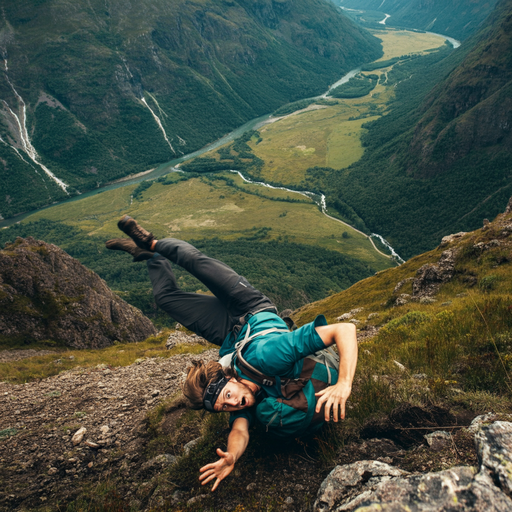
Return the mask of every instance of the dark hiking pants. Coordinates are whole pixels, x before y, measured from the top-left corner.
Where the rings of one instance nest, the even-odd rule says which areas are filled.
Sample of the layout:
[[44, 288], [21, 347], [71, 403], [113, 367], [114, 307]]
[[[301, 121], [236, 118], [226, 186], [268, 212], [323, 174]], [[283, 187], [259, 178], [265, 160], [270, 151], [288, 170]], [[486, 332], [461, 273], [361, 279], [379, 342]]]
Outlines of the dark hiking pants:
[[[156, 304], [175, 320], [212, 343], [220, 346], [231, 330], [244, 323], [243, 317], [248, 313], [264, 310], [277, 311], [271, 300], [249, 284], [247, 280], [225, 264], [215, 259], [208, 257], [186, 242], [177, 239], [167, 238], [158, 241], [155, 248], [155, 256], [148, 260], [147, 264]], [[214, 296], [185, 292], [179, 289], [177, 282], [169, 261], [179, 265], [196, 277], [212, 292]]]

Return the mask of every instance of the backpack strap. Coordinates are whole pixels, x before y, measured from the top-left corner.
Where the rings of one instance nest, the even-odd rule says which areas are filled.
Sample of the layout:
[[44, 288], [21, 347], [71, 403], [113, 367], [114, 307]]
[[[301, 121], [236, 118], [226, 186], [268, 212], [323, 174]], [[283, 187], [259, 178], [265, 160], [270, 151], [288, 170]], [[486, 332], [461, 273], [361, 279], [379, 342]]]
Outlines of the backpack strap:
[[[289, 329], [279, 329], [275, 327], [250, 335], [250, 324], [247, 324], [247, 330], [244, 339], [235, 345], [236, 351], [236, 359], [237, 363], [246, 375], [257, 382], [259, 385], [272, 386], [276, 384], [276, 378], [267, 376], [248, 363], [243, 357], [243, 350], [247, 345], [251, 341], [257, 337], [264, 336], [271, 333], [278, 332], [289, 332]], [[233, 358], [231, 364], [232, 369], [234, 370], [235, 357]]]
[[331, 346], [326, 348], [311, 355], [306, 357], [324, 365], [327, 371], [328, 377], [328, 384], [330, 387], [332, 381], [331, 376], [330, 367], [338, 371], [339, 365], [339, 356], [334, 351]]

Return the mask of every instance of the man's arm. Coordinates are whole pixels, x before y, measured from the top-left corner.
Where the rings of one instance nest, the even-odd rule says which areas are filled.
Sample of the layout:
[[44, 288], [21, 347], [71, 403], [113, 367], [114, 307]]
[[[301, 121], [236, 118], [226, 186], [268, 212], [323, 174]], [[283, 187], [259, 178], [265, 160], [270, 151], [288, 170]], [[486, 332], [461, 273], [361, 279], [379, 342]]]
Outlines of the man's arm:
[[220, 458], [217, 462], [209, 464], [201, 468], [200, 471], [202, 474], [199, 479], [203, 485], [209, 483], [212, 479], [217, 478], [212, 488], [212, 493], [216, 489], [221, 481], [230, 474], [234, 467], [235, 463], [243, 454], [249, 442], [249, 422], [246, 418], [240, 417], [235, 420], [228, 438], [227, 453], [217, 448], [217, 454]]
[[356, 331], [355, 325], [348, 323], [341, 323], [332, 325], [320, 326], [315, 328], [327, 348], [335, 343], [339, 352], [340, 360], [338, 374], [338, 380], [336, 384], [316, 393], [318, 399], [316, 407], [316, 412], [320, 411], [325, 402], [325, 420], [329, 421], [332, 407], [333, 421], [338, 422], [338, 409], [340, 412], [339, 419], [345, 419], [345, 405], [346, 401], [351, 394], [352, 384], [356, 368], [358, 351]]

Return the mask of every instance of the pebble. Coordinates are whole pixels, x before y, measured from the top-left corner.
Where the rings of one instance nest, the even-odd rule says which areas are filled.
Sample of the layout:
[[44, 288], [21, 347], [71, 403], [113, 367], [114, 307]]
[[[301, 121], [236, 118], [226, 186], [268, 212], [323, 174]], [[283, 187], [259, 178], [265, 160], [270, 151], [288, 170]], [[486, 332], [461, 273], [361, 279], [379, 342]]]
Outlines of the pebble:
[[187, 502], [187, 506], [189, 506], [199, 502], [200, 501], [205, 500], [203, 499], [208, 498], [209, 495], [205, 494], [202, 494], [189, 499]]
[[289, 496], [290, 497], [287, 497], [284, 501], [285, 505], [292, 505], [294, 502], [293, 498]]
[[106, 425], [104, 425], [100, 427], [100, 432], [103, 434], [101, 435], [105, 435], [109, 432], [110, 428]]
[[253, 482], [249, 484], [248, 484], [246, 488], [247, 491], [252, 491], [256, 490], [257, 486], [257, 483]]
[[85, 434], [87, 430], [85, 427], [81, 427], [80, 429], [76, 431], [72, 438], [72, 442], [75, 446], [81, 443]]

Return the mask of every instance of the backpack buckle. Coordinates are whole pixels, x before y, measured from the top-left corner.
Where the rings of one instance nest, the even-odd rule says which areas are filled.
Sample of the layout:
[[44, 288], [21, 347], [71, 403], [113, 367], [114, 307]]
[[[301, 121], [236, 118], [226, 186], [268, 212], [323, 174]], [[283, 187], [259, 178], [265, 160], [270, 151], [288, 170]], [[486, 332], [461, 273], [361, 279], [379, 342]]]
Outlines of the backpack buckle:
[[263, 379], [262, 384], [266, 386], [271, 386], [275, 383], [271, 380], [267, 379]]

